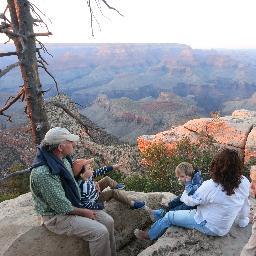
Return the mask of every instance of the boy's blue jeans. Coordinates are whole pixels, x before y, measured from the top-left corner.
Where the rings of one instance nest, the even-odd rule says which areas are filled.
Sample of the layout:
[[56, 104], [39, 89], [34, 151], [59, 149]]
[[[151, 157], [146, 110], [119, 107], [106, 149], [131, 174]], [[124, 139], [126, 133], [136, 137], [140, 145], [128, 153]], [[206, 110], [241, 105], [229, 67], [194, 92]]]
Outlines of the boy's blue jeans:
[[217, 236], [216, 235], [216, 234], [211, 231], [204, 225], [208, 222], [204, 221], [199, 224], [198, 225], [194, 219], [194, 217], [196, 212], [195, 208], [194, 210], [186, 210], [170, 211], [166, 213], [164, 217], [160, 219], [153, 224], [148, 232], [148, 233], [150, 240], [154, 240], [161, 236], [166, 230], [168, 228], [172, 226], [173, 225], [191, 229], [195, 229], [207, 235]]
[[180, 200], [181, 196], [178, 196], [178, 197], [169, 202], [168, 205], [169, 211], [174, 210], [172, 211], [181, 210], [189, 210], [197, 208], [195, 207], [186, 205], [186, 204], [181, 201]]

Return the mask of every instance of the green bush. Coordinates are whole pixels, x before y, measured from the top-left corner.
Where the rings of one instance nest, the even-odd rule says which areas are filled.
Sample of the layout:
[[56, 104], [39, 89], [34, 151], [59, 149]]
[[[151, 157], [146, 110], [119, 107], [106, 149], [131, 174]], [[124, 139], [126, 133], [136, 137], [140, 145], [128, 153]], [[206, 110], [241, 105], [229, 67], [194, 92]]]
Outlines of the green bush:
[[[1, 202], [5, 200], [10, 200], [8, 199], [14, 198], [22, 194], [29, 192], [29, 175], [31, 175], [27, 173], [25, 174], [20, 175], [12, 177], [11, 177], [5, 181], [2, 182], [1, 187], [2, 193], [1, 191], [0, 202]], [[25, 169], [25, 168], [26, 167], [21, 164], [15, 164], [10, 168], [8, 169], [8, 173], [12, 173]]]
[[[107, 172], [107, 176], [108, 176], [112, 179], [118, 182], [118, 183], [122, 183], [124, 180], [124, 176], [121, 172], [117, 170], [114, 170], [112, 171], [108, 173]], [[100, 180], [102, 177], [99, 177]]]
[[16, 193], [6, 193], [2, 195], [0, 195], [0, 202], [4, 202], [3, 201], [12, 199], [20, 195]]
[[127, 189], [138, 191], [150, 192], [159, 191], [170, 191], [173, 193], [179, 193], [185, 188], [181, 185], [179, 185], [175, 176], [175, 167], [181, 162], [185, 161], [191, 163], [196, 168], [200, 169], [205, 180], [209, 178], [208, 169], [213, 157], [217, 151], [217, 148], [211, 138], [201, 135], [198, 146], [194, 144], [187, 138], [185, 138], [178, 143], [175, 149], [171, 150], [163, 143], [158, 143], [154, 144], [142, 153], [143, 162], [145, 163], [146, 167], [145, 173], [142, 175], [136, 175], [126, 178], [125, 182]]

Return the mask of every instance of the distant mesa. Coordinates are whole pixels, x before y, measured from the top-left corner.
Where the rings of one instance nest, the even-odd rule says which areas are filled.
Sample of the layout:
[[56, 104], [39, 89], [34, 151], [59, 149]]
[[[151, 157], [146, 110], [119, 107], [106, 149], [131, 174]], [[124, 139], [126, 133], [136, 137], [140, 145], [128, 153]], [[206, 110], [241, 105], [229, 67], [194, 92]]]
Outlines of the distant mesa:
[[168, 128], [172, 126], [181, 124], [202, 114], [201, 109], [197, 106], [193, 97], [180, 97], [173, 93], [169, 92], [160, 92], [158, 97], [148, 97], [137, 100], [133, 100], [127, 97], [122, 97], [118, 99], [112, 99], [104, 94], [99, 95], [92, 105], [80, 111], [94, 122], [105, 129], [109, 132], [122, 140], [132, 143], [136, 141], [137, 137], [145, 133], [154, 133]]

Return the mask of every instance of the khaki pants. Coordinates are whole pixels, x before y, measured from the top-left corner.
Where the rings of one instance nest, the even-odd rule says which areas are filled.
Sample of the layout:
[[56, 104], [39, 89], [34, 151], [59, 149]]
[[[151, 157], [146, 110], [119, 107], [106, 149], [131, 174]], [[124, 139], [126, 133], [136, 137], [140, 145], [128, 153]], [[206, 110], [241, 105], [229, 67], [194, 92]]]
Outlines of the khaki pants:
[[[118, 183], [109, 177], [107, 176], [105, 177], [99, 181], [98, 182], [100, 189], [102, 192], [100, 193], [99, 197], [99, 201], [101, 201], [102, 202], [111, 200], [112, 198], [120, 202], [129, 206], [131, 206], [131, 199], [127, 197], [127, 196], [124, 191], [114, 189], [116, 186], [117, 184]], [[112, 188], [109, 190], [103, 191], [103, 190], [108, 187]]]
[[79, 237], [85, 241], [89, 242], [90, 256], [116, 256], [116, 251], [114, 233], [114, 221], [112, 217], [105, 212], [101, 210], [96, 211], [96, 220], [92, 220], [88, 218], [72, 215], [57, 215], [51, 218], [46, 216], [43, 217], [43, 225], [49, 230], [54, 233], [62, 235], [73, 236]]
[[241, 256], [256, 256], [256, 223], [255, 221], [252, 227], [252, 234], [249, 240], [245, 246], [244, 247], [240, 255]]

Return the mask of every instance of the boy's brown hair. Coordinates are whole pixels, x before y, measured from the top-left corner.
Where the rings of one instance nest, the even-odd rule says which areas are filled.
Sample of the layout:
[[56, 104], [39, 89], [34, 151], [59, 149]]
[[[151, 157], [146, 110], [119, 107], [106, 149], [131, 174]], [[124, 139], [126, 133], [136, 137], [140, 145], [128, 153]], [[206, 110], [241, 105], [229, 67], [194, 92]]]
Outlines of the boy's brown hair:
[[75, 177], [78, 177], [80, 174], [83, 167], [87, 165], [92, 165], [93, 163], [93, 158], [89, 159], [78, 159], [73, 162], [72, 169]]
[[182, 162], [176, 167], [175, 172], [177, 174], [186, 174], [184, 175], [192, 177], [194, 173], [194, 170], [193, 165], [187, 162]]

